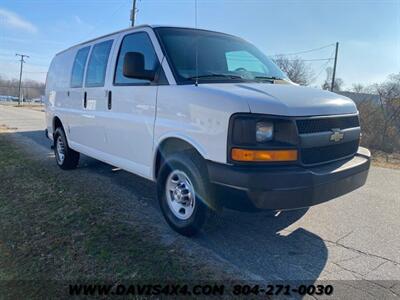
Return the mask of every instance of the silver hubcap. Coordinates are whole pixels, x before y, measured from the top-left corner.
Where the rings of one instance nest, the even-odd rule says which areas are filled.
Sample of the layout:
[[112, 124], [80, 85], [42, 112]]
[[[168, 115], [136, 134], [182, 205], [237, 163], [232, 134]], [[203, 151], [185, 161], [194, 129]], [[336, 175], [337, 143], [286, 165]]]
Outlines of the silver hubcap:
[[65, 146], [61, 138], [61, 136], [58, 136], [56, 143], [56, 158], [59, 164], [62, 164], [64, 162], [65, 156]]
[[195, 193], [194, 188], [191, 182], [186, 174], [182, 171], [178, 170], [173, 170], [169, 175], [166, 182], [166, 192], [167, 202], [170, 209], [175, 216], [181, 220], [185, 220], [191, 217], [193, 213], [195, 205]]

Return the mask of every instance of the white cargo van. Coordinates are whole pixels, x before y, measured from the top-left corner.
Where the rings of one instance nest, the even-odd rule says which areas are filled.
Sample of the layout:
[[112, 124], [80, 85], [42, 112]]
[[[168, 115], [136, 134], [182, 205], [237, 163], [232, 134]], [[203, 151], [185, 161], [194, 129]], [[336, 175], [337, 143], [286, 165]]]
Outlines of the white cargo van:
[[182, 234], [192, 235], [200, 229], [210, 210], [220, 211], [222, 207], [246, 210], [284, 210], [311, 206], [345, 194], [363, 185], [366, 180], [370, 163], [370, 154], [367, 149], [359, 147], [360, 131], [358, 112], [354, 103], [348, 98], [330, 92], [294, 85], [277, 66], [254, 46], [240, 38], [217, 32], [186, 28], [151, 26], [141, 26], [120, 31], [77, 45], [57, 54], [51, 64], [46, 83], [46, 135], [53, 140], [57, 164], [63, 169], [77, 168], [80, 153], [84, 154], [157, 182], [159, 200], [162, 212], [170, 226]]

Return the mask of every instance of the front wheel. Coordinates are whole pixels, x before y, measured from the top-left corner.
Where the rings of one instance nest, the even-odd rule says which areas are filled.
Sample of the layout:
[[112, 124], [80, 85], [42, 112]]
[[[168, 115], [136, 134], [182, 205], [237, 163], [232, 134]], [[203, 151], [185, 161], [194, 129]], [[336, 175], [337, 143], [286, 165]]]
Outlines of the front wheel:
[[212, 191], [208, 179], [208, 175], [202, 159], [199, 154], [188, 151], [180, 154], [174, 154], [167, 158], [161, 167], [158, 178], [157, 183], [158, 198], [162, 212], [167, 222], [174, 230], [183, 235], [187, 236], [191, 236], [197, 233], [202, 227], [209, 212], [209, 208], [212, 198]]

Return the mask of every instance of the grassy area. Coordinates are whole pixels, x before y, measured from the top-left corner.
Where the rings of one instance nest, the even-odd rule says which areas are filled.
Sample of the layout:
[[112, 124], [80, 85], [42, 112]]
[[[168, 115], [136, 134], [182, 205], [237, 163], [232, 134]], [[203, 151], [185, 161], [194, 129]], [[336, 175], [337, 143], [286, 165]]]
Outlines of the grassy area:
[[80, 278], [117, 281], [123, 279], [134, 280], [167, 279], [222, 279], [225, 275], [203, 264], [199, 264], [197, 259], [173, 244], [168, 246], [160, 242], [160, 237], [149, 228], [143, 225], [118, 221], [118, 214], [109, 214], [110, 203], [107, 195], [95, 186], [91, 187], [79, 180], [68, 179], [63, 173], [39, 161], [34, 160], [25, 155], [17, 145], [12, 143], [4, 131], [0, 137], [0, 281], [42, 279], [67, 280]]

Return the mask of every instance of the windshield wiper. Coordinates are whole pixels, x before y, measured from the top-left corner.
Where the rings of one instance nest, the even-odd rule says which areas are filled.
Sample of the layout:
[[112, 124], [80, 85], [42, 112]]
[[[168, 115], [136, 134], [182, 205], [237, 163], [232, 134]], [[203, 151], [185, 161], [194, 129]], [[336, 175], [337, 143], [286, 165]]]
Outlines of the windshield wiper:
[[212, 73], [210, 74], [205, 74], [194, 76], [192, 76], [185, 79], [190, 80], [194, 80], [202, 78], [216, 78], [216, 77], [232, 79], [245, 79], [241, 76], [237, 75], [227, 74]]
[[275, 80], [282, 80], [284, 79], [273, 76], [256, 76], [254, 77], [255, 79], [266, 80], [272, 81]]

